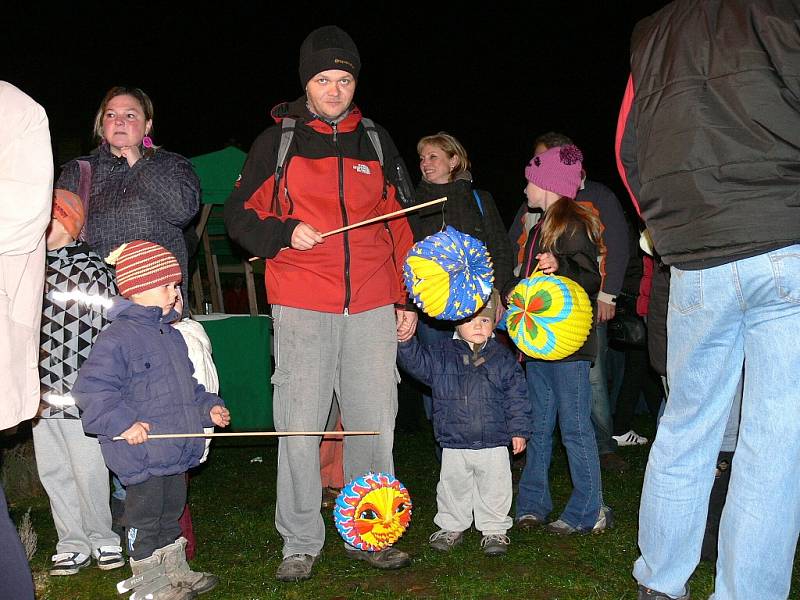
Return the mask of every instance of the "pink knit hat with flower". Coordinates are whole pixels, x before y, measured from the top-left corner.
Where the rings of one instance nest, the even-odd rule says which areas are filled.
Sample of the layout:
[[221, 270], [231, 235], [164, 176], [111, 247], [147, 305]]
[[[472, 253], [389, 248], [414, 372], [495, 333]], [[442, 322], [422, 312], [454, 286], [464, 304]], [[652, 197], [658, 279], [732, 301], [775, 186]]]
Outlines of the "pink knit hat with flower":
[[533, 157], [525, 170], [525, 176], [528, 181], [545, 190], [553, 192], [561, 196], [574, 199], [581, 184], [582, 178], [582, 164], [583, 156], [581, 151], [574, 145], [554, 146], [544, 152]]

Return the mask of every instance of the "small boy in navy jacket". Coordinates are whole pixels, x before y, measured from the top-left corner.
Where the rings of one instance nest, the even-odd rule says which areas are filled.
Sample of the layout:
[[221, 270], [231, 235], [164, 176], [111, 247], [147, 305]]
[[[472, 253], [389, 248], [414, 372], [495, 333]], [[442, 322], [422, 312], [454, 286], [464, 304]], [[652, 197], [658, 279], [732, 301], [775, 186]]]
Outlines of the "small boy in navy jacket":
[[[127, 548], [134, 577], [118, 585], [124, 589], [136, 589], [137, 595], [174, 600], [189, 598], [214, 588], [218, 580], [214, 575], [191, 571], [187, 565], [179, 521], [186, 499], [186, 471], [200, 463], [205, 445], [203, 438], [147, 439], [150, 433], [202, 433], [204, 426], [227, 426], [230, 420], [223, 401], [196, 381], [186, 345], [180, 333], [169, 324], [179, 317], [174, 309], [181, 272], [176, 258], [166, 249], [151, 242], [137, 240], [121, 246], [106, 261], [116, 265], [117, 284], [123, 298], [117, 297], [108, 313], [111, 324], [100, 334], [73, 387], [73, 394], [82, 412], [84, 431], [97, 434], [106, 464], [120, 479], [127, 489], [124, 520], [126, 525]], [[113, 441], [114, 436], [121, 436], [126, 441]]]
[[494, 291], [481, 311], [457, 325], [453, 338], [433, 345], [422, 345], [414, 338], [398, 345], [398, 363], [404, 370], [431, 388], [433, 401], [432, 417], [436, 439], [443, 448], [440, 477], [437, 489], [438, 511], [434, 521], [441, 529], [430, 536], [430, 544], [434, 549], [447, 552], [463, 541], [463, 533], [473, 522], [482, 533], [481, 545], [488, 556], [505, 554], [510, 541], [506, 534], [513, 521], [509, 515], [512, 499], [512, 483], [508, 449], [509, 444], [515, 454], [522, 452], [531, 433], [531, 418], [525, 378], [511, 351], [494, 339], [495, 315], [499, 300], [498, 292]]

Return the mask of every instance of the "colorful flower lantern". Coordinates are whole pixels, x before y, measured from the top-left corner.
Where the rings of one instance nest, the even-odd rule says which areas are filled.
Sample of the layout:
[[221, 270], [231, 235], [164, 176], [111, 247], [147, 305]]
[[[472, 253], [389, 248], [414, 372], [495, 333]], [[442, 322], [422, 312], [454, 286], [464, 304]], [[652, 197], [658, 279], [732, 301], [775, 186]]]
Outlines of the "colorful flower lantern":
[[545, 360], [557, 360], [567, 357], [582, 347], [589, 335], [593, 324], [592, 304], [584, 289], [574, 281], [563, 276], [547, 275], [539, 272], [519, 282], [509, 297], [505, 319], [508, 333], [518, 348], [528, 356]]

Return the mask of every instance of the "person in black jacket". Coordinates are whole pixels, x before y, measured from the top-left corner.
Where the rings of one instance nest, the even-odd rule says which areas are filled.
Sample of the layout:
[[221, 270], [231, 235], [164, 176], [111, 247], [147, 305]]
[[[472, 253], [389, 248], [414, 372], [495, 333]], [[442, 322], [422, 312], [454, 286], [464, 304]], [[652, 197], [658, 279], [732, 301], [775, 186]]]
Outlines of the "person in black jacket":
[[[512, 276], [512, 253], [506, 230], [492, 195], [486, 191], [473, 188], [470, 162], [465, 148], [455, 137], [445, 132], [440, 132], [420, 139], [417, 145], [422, 179], [416, 189], [415, 202], [421, 203], [447, 196], [446, 203], [422, 209], [409, 218], [416, 242], [438, 232], [447, 224], [462, 232], [481, 240], [485, 244], [492, 259], [494, 270], [494, 287], [500, 290]], [[419, 341], [424, 344], [433, 344], [453, 337], [453, 326], [451, 322], [437, 320], [421, 313], [417, 326]], [[423, 404], [427, 418], [431, 419], [431, 394], [423, 393]], [[436, 446], [437, 457], [441, 460], [441, 446]]]
[[766, 0], [677, 0], [636, 25], [631, 42], [631, 76], [623, 103], [617, 135], [620, 170], [653, 238], [655, 249], [671, 270], [667, 324], [667, 371], [670, 395], [650, 453], [640, 509], [639, 558], [633, 568], [641, 599], [689, 598], [688, 583], [700, 556], [709, 497], [722, 437], [744, 367], [744, 386], [740, 428], [728, 494], [719, 529], [715, 598], [785, 599], [788, 595], [800, 523], [800, 479], [795, 475], [800, 452], [800, 406], [796, 373], [800, 360], [800, 160], [800, 7], [797, 3]]
[[[602, 226], [601, 237], [604, 249], [600, 259], [601, 287], [596, 300], [596, 326], [597, 352], [590, 370], [590, 380], [592, 388], [592, 422], [594, 426], [601, 466], [605, 470], [622, 472], [627, 469], [627, 464], [616, 451], [618, 445], [613, 436], [613, 421], [608, 387], [607, 358], [607, 322], [614, 317], [617, 297], [621, 290], [628, 260], [628, 232], [623, 209], [614, 192], [601, 183], [587, 179], [585, 172], [575, 200], [596, 213]], [[524, 202], [517, 213], [509, 233], [512, 243], [516, 244], [517, 272], [521, 268], [527, 237], [533, 222], [537, 221], [539, 212], [533, 212]], [[547, 132], [536, 137], [534, 153], [539, 154], [554, 146], [572, 145], [573, 141], [566, 135], [556, 132]]]
[[[599, 532], [611, 525], [611, 509], [603, 505], [598, 451], [591, 416], [592, 395], [588, 371], [597, 350], [593, 326], [588, 338], [581, 348], [568, 357], [554, 361], [531, 359], [526, 362], [528, 393], [533, 415], [533, 434], [528, 445], [526, 465], [520, 481], [517, 503], [517, 524], [523, 528], [544, 524], [552, 508], [548, 477], [552, 450], [552, 439], [557, 417], [566, 448], [574, 487], [572, 495], [559, 519], [547, 525], [549, 531], [561, 534]], [[598, 262], [601, 224], [595, 214], [574, 201], [581, 180], [582, 154], [574, 145], [555, 147], [535, 156], [525, 170], [529, 207], [543, 209], [543, 217], [532, 231], [525, 249], [525, 261], [520, 276], [527, 277], [536, 271], [568, 277], [582, 286], [592, 301], [596, 299], [601, 280]]]

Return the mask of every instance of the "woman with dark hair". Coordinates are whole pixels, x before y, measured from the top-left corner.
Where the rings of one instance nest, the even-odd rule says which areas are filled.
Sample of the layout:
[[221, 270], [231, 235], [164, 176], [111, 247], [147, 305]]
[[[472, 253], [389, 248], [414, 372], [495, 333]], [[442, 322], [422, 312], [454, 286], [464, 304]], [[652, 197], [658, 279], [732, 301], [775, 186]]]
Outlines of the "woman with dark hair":
[[[553, 361], [530, 359], [525, 363], [533, 420], [532, 435], [528, 444], [526, 465], [520, 481], [517, 502], [517, 525], [523, 529], [545, 524], [553, 507], [549, 486], [549, 471], [552, 449], [552, 438], [557, 418], [567, 454], [574, 489], [565, 508], [557, 520], [546, 525], [547, 530], [557, 534], [599, 533], [611, 525], [611, 509], [603, 505], [598, 450], [591, 418], [592, 392], [588, 372], [596, 353], [595, 333], [593, 328], [582, 347], [568, 357]], [[574, 201], [582, 178], [582, 153], [574, 145], [555, 146], [533, 157], [524, 172], [528, 183], [525, 189], [529, 207], [543, 210], [543, 215], [529, 235], [520, 276], [526, 277], [539, 270], [546, 274], [555, 273], [577, 282], [594, 302], [600, 289], [601, 279], [598, 259], [602, 249], [601, 226], [599, 219], [592, 211]]]
[[117, 86], [106, 92], [95, 117], [94, 132], [100, 146], [91, 155], [78, 158], [66, 163], [55, 187], [78, 193], [86, 207], [86, 223], [81, 236], [102, 258], [122, 243], [137, 239], [154, 242], [166, 248], [176, 256], [181, 267], [184, 291], [188, 285], [188, 255], [182, 231], [199, 210], [200, 185], [191, 163], [180, 155], [166, 151], [153, 144], [153, 104], [145, 92], [138, 88]]

